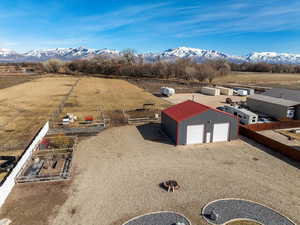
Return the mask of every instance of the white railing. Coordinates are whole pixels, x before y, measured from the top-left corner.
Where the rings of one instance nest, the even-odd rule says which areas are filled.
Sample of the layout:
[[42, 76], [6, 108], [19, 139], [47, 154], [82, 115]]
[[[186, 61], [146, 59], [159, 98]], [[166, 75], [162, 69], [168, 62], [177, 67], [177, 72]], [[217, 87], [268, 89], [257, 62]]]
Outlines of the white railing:
[[49, 122], [46, 122], [46, 123], [42, 128], [37, 134], [31, 143], [27, 148], [13, 169], [7, 177], [0, 187], [0, 207], [2, 206], [13, 188], [16, 182], [16, 177], [20, 172], [26, 163], [29, 158], [31, 157], [32, 153], [36, 148], [39, 143], [47, 133], [49, 129]]

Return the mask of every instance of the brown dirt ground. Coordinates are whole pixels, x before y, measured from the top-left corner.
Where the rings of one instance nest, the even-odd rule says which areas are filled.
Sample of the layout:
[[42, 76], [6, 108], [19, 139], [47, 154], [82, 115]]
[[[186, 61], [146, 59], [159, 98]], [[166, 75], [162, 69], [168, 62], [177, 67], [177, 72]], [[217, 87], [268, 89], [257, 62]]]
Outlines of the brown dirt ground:
[[[158, 127], [154, 125], [145, 125], [138, 128], [131, 126], [111, 128], [94, 137], [88, 138], [81, 141], [75, 154], [75, 162], [76, 174], [68, 190], [66, 201], [56, 198], [52, 199], [43, 189], [22, 189], [22, 186], [17, 186], [5, 205], [6, 210], [1, 213], [1, 217], [7, 217], [16, 221], [26, 218], [22, 225], [30, 225], [39, 218], [46, 218], [38, 222], [45, 225], [48, 217], [51, 225], [81, 225], [86, 224], [119, 225], [133, 217], [146, 213], [162, 210], [176, 211], [185, 215], [195, 224], [207, 224], [199, 215], [203, 206], [213, 200], [223, 198], [241, 198], [255, 201], [271, 207], [294, 220], [296, 224], [300, 222], [299, 212], [300, 208], [300, 176], [299, 172], [300, 164], [291, 161], [277, 154], [270, 155], [270, 151], [246, 139], [225, 143], [219, 143], [190, 146], [181, 146], [175, 147], [165, 138], [158, 133]], [[181, 187], [179, 191], [174, 193], [167, 193], [159, 187], [159, 183], [169, 179], [176, 179]], [[42, 202], [48, 210], [42, 211], [37, 209], [41, 216], [34, 212], [37, 202]], [[55, 211], [51, 213], [53, 205], [57, 206]], [[6, 209], [14, 209], [19, 206], [22, 211]], [[56, 189], [52, 191], [58, 194], [62, 192]]]
[[290, 140], [284, 135], [278, 132], [280, 130], [266, 130], [264, 131], [260, 131], [259, 133], [263, 134], [263, 135], [273, 139], [279, 142], [289, 146], [294, 147], [294, 148], [299, 150], [300, 152], [300, 140], [296, 139], [294, 140]]
[[66, 200], [68, 196], [67, 191], [70, 185], [70, 181], [66, 182], [54, 182], [23, 184], [19, 184], [15, 186], [12, 192], [7, 200], [7, 203], [2, 207], [0, 212], [1, 218], [9, 218], [13, 221], [11, 225], [26, 225], [24, 224], [33, 225], [47, 225], [48, 223], [49, 215], [53, 215], [58, 212], [59, 206], [63, 204]]
[[215, 107], [222, 106], [226, 105], [226, 98], [230, 98], [234, 101], [245, 101], [246, 99], [246, 97], [234, 96], [224, 96], [226, 95], [212, 96], [205, 95], [198, 93], [192, 93], [190, 94], [186, 93], [184, 94], [176, 94], [170, 97], [163, 97], [164, 100], [171, 102], [171, 103], [176, 104], [183, 102], [187, 100], [193, 100], [202, 104], [207, 105], [211, 107]]

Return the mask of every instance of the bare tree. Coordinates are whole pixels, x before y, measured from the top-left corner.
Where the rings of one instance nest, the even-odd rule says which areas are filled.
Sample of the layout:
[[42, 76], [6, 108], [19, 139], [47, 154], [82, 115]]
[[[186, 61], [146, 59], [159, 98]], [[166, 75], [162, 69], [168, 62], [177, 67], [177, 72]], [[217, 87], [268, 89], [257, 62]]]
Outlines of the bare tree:
[[134, 64], [135, 62], [135, 53], [136, 53], [134, 49], [131, 49], [130, 48], [123, 50], [121, 53], [121, 54], [125, 59], [128, 64]]

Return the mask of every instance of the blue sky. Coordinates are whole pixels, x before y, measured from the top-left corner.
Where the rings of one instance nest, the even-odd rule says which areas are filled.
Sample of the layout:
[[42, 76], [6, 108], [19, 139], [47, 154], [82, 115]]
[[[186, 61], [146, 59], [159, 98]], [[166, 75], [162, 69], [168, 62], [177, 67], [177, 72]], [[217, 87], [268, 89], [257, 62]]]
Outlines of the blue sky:
[[145, 0], [141, 1], [133, 0], [28, 0], [0, 0], [0, 48], [8, 48], [23, 52], [32, 49], [67, 47], [76, 47], [81, 46], [100, 49], [107, 48], [121, 50], [127, 48], [133, 48], [138, 52], [156, 52], [175, 47], [186, 46], [198, 48], [219, 50], [229, 54], [242, 55], [255, 51], [271, 51], [295, 53], [300, 53], [300, 0], [191, 0], [187, 1], [181, 0]]

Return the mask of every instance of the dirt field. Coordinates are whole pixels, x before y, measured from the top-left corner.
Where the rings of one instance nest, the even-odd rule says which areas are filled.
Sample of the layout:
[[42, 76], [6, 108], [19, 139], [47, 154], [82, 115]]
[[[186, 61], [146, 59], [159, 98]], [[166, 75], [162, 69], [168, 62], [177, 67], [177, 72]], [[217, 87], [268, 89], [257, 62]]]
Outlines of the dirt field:
[[289, 140], [286, 136], [281, 134], [278, 132], [271, 130], [264, 130], [266, 131], [262, 131], [258, 132], [260, 133], [279, 142], [284, 144], [287, 145], [291, 146], [299, 150], [300, 152], [300, 140], [294, 139], [296, 140]]
[[13, 218], [13, 224], [16, 225], [30, 224], [31, 225], [40, 225], [48, 223], [49, 215], [55, 214], [59, 208], [59, 206], [65, 202], [68, 196], [67, 191], [70, 185], [70, 181], [66, 182], [54, 182], [38, 183], [18, 184], [13, 190], [13, 191], [4, 207], [1, 208], [1, 219], [9, 217]]
[[10, 148], [23, 149], [40, 127], [48, 120], [50, 115], [58, 106], [63, 98], [68, 92], [70, 90], [70, 86], [75, 82], [75, 78], [60, 76], [62, 77], [49, 77], [33, 80], [33, 81], [0, 90], [0, 149]]
[[154, 104], [155, 109], [161, 110], [169, 106], [169, 103], [161, 99], [156, 97], [140, 88], [127, 82], [127, 81], [115, 79], [91, 78], [84, 77], [80, 79], [79, 83], [78, 83], [68, 101], [66, 102], [63, 114], [70, 113], [78, 116], [79, 120], [83, 120], [85, 116], [92, 116], [96, 119], [99, 115], [99, 110], [102, 111], [109, 117], [114, 111], [131, 110], [139, 108], [143, 108], [143, 104], [151, 103]]
[[[300, 176], [299, 172], [300, 164], [293, 163], [284, 158], [278, 158], [269, 154], [267, 149], [258, 147], [252, 142], [247, 143], [240, 140], [228, 143], [219, 143], [191, 146], [173, 147], [167, 139], [158, 134], [158, 127], [146, 125], [138, 128], [131, 126], [111, 128], [96, 136], [80, 141], [75, 157], [75, 175], [72, 183], [66, 193], [68, 197], [63, 199], [51, 198], [62, 191], [53, 189], [49, 195], [33, 185], [31, 189], [17, 185], [1, 212], [1, 217], [13, 219], [13, 225], [21, 224], [17, 222], [22, 220], [22, 225], [33, 225], [39, 218], [39, 224], [66, 225], [98, 224], [105, 225], [120, 225], [129, 219], [144, 213], [162, 210], [167, 210], [179, 212], [190, 218], [193, 224], [208, 224], [198, 215], [202, 207], [210, 201], [221, 198], [241, 198], [256, 201], [271, 207], [293, 219], [296, 223], [300, 222], [299, 212], [300, 208]], [[170, 179], [176, 179], [181, 187], [179, 191], [174, 193], [167, 193], [159, 187], [159, 183]], [[37, 202], [42, 204], [41, 209], [37, 208]], [[21, 210], [22, 205], [22, 213], [18, 213], [17, 209]], [[56, 205], [55, 210], [52, 205]]]
[[165, 100], [170, 102], [174, 104], [177, 104], [183, 102], [187, 100], [193, 100], [202, 104], [207, 105], [213, 107], [224, 106], [226, 103], [226, 98], [229, 97], [234, 101], [245, 101], [246, 99], [246, 97], [234, 96], [227, 96], [223, 95], [217, 96], [211, 96], [205, 95], [198, 93], [193, 93], [191, 94], [176, 94], [170, 97], [163, 97]]

